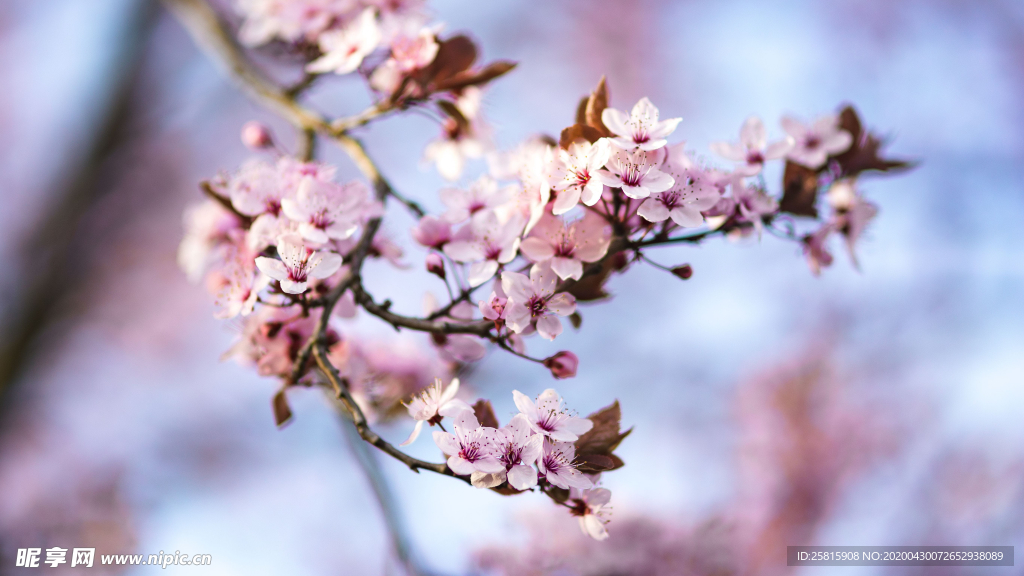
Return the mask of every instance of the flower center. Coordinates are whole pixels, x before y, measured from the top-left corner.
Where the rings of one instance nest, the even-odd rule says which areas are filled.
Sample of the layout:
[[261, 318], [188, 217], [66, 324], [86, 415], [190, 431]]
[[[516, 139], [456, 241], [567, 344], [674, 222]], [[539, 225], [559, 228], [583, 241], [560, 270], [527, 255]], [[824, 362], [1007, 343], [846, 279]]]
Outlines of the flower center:
[[530, 310], [533, 317], [539, 317], [544, 315], [547, 309], [545, 300], [539, 296], [533, 295], [527, 304], [527, 308]]
[[633, 187], [639, 186], [642, 181], [644, 175], [639, 164], [628, 163], [622, 173], [621, 178], [623, 184]]
[[821, 145], [821, 140], [819, 136], [815, 134], [811, 134], [806, 137], [804, 144], [806, 149], [813, 150], [817, 148]]
[[324, 229], [334, 222], [329, 216], [326, 209], [321, 209], [312, 214], [310, 218], [310, 224], [319, 229]]
[[458, 455], [469, 462], [474, 462], [483, 456], [480, 444], [477, 442], [471, 442], [462, 446], [462, 449]]
[[764, 163], [765, 159], [763, 155], [760, 151], [753, 150], [753, 151], [748, 152], [747, 159], [748, 164], [756, 165], [760, 165]]

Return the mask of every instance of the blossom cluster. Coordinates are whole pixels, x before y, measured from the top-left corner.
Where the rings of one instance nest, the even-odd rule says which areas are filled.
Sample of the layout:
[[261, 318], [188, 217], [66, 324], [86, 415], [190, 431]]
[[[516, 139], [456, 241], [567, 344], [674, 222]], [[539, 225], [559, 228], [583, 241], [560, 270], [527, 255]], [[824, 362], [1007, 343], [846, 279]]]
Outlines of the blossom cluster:
[[[489, 488], [513, 493], [536, 489], [543, 491], [557, 501], [569, 502], [570, 513], [579, 517], [581, 530], [595, 539], [604, 540], [608, 535], [605, 525], [610, 521], [610, 490], [596, 486], [600, 473], [584, 473], [577, 459], [577, 445], [583, 450], [595, 450], [585, 436], [596, 427], [593, 419], [576, 417], [566, 409], [562, 397], [553, 389], [547, 389], [534, 400], [515, 389], [512, 396], [519, 411], [505, 426], [500, 426], [488, 402], [480, 401], [474, 407], [455, 397], [459, 389], [459, 380], [455, 379], [446, 387], [438, 380], [408, 404], [409, 415], [418, 423], [404, 445], [411, 444], [420, 434], [424, 425], [440, 425], [446, 417], [452, 422], [453, 432], [441, 430], [433, 432], [434, 442], [447, 457], [447, 466], [457, 476], [469, 476], [471, 484], [478, 488]], [[612, 422], [603, 417], [598, 423], [618, 436], [618, 417]], [[615, 447], [610, 445], [605, 448], [609, 452]]]
[[[575, 377], [581, 360], [567, 349], [542, 359], [527, 353], [528, 338], [557, 339], [569, 325], [581, 328], [580, 304], [607, 299], [610, 278], [643, 261], [685, 280], [694, 273], [690, 265], [663, 266], [648, 255], [658, 245], [699, 243], [714, 237], [778, 236], [799, 245], [815, 274], [832, 262], [829, 239], [841, 235], [850, 253], [879, 210], [860, 193], [860, 174], [905, 168], [908, 163], [879, 157], [883, 141], [864, 127], [852, 106], [807, 124], [788, 116], [781, 119], [782, 133], [770, 139], [764, 122], [755, 116], [744, 121], [737, 140], [712, 143], [710, 149], [729, 165], [714, 165], [679, 141], [681, 118], [667, 117], [645, 96], [627, 110], [612, 108], [605, 79], [579, 103], [572, 123], [557, 135], [531, 138], [508, 150], [496, 150], [481, 110], [486, 86], [516, 66], [503, 60], [476, 67], [478, 47], [467, 35], [443, 35], [420, 0], [236, 0], [242, 21], [236, 35], [249, 48], [272, 44], [301, 59], [301, 80], [288, 87], [269, 80], [252, 91], [276, 110], [286, 109], [306, 146], [292, 155], [277, 145], [266, 126], [251, 121], [242, 130], [243, 144], [263, 154], [200, 185], [208, 200], [187, 209], [178, 262], [193, 282], [205, 281], [217, 304], [216, 316], [240, 324], [240, 337], [227, 355], [283, 382], [272, 404], [279, 425], [292, 416], [284, 392], [293, 386], [325, 385], [341, 398], [359, 427], [400, 415], [402, 399], [417, 424], [408, 444], [427, 426], [451, 419], [452, 431], [436, 431], [433, 438], [448, 458], [443, 466], [408, 459], [410, 467], [465, 477], [472, 484], [506, 494], [538, 489], [578, 516], [586, 534], [604, 538], [610, 492], [595, 485], [598, 475], [624, 465], [613, 452], [621, 440], [618, 403], [582, 419], [568, 414], [553, 389], [534, 399], [513, 393], [521, 413], [501, 427], [486, 402], [471, 406], [456, 399], [457, 380], [444, 390], [433, 378], [449, 378], [456, 368], [482, 359], [494, 347], [544, 366], [555, 379]], [[381, 117], [414, 109], [438, 121], [440, 136], [424, 145], [423, 156], [449, 184], [437, 193], [442, 210], [432, 214], [390, 186], [352, 132]], [[400, 202], [416, 219], [409, 232], [430, 281], [448, 294], [441, 302], [425, 285], [422, 316], [400, 314], [389, 299], [377, 300], [362, 283], [362, 267], [371, 258], [402, 268], [408, 246], [381, 233], [385, 201]], [[374, 103], [362, 112], [334, 119], [306, 107], [304, 90], [328, 77], [350, 74], [364, 79]], [[400, 330], [424, 333], [434, 355], [386, 344], [374, 347], [339, 324], [362, 310]], [[336, 140], [370, 181], [335, 182], [336, 167], [315, 160], [317, 139]], [[247, 83], [261, 75], [240, 53], [230, 67]], [[772, 193], [765, 177], [771, 162], [782, 165], [782, 189]]]

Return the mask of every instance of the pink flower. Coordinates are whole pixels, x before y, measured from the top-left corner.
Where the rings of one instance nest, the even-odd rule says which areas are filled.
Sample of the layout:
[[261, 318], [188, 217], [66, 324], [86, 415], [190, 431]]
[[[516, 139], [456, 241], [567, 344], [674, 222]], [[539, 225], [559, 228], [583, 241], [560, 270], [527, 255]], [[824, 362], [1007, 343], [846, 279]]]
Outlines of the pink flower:
[[306, 71], [313, 73], [333, 72], [339, 74], [345, 74], [355, 71], [363, 61], [378, 45], [381, 39], [381, 33], [376, 20], [375, 10], [367, 8], [356, 18], [342, 29], [327, 31], [319, 35], [318, 44], [323, 55], [306, 66]]
[[582, 219], [569, 223], [550, 215], [543, 216], [527, 238], [522, 241], [520, 248], [523, 254], [535, 263], [550, 262], [551, 267], [561, 280], [569, 278], [578, 279], [582, 277], [584, 262], [596, 262], [605, 256], [610, 245], [612, 232], [611, 227], [601, 215], [588, 211]]
[[782, 127], [795, 141], [795, 145], [788, 153], [789, 159], [810, 169], [817, 169], [824, 165], [828, 156], [844, 152], [852, 145], [852, 134], [840, 128], [837, 115], [828, 115], [818, 119], [809, 127], [789, 116], [784, 116], [781, 121]]
[[458, 377], [453, 379], [447, 388], [443, 388], [439, 378], [413, 399], [407, 406], [409, 414], [416, 422], [415, 428], [410, 435], [400, 446], [407, 446], [416, 440], [421, 432], [425, 422], [432, 426], [440, 422], [443, 417], [453, 418], [463, 411], [473, 409], [465, 402], [455, 398], [460, 385]]
[[608, 515], [611, 492], [605, 488], [595, 487], [583, 490], [576, 488], [570, 488], [569, 503], [572, 507], [571, 513], [578, 517], [581, 530], [587, 535], [598, 541], [604, 540], [609, 536], [605, 526], [609, 521]]
[[497, 459], [495, 442], [497, 431], [493, 428], [481, 426], [472, 410], [464, 410], [455, 417], [454, 434], [435, 430], [433, 437], [436, 444], [448, 458], [447, 465], [456, 475], [470, 475], [476, 472], [495, 474], [505, 470], [505, 466]]
[[631, 198], [637, 199], [646, 198], [653, 193], [666, 191], [674, 185], [674, 179], [657, 168], [654, 162], [655, 158], [642, 150], [620, 151], [613, 155], [607, 165], [609, 170], [600, 170], [598, 173], [605, 186], [621, 188], [624, 193]]
[[239, 315], [246, 316], [252, 313], [260, 291], [269, 284], [270, 278], [263, 274], [256, 275], [256, 270], [253, 254], [243, 247], [234, 246], [228, 249], [223, 266], [220, 271], [222, 282], [215, 299], [219, 309], [214, 316], [222, 319], [233, 318]]
[[523, 215], [528, 220], [523, 233], [528, 233], [546, 211], [550, 199], [552, 174], [557, 167], [554, 148], [542, 140], [533, 139], [522, 143], [511, 151], [492, 154], [488, 159], [490, 173], [497, 179], [517, 179], [522, 186], [513, 197], [511, 201], [503, 207]]
[[702, 211], [710, 209], [720, 200], [721, 194], [707, 173], [696, 166], [682, 151], [682, 144], [670, 154], [663, 168], [675, 181], [669, 190], [649, 196], [639, 207], [637, 213], [646, 220], [652, 222], [661, 222], [669, 218], [682, 227], [697, 227], [704, 223]]
[[370, 199], [368, 188], [361, 182], [355, 181], [342, 185], [305, 176], [301, 181], [295, 198], [285, 198], [280, 201], [284, 214], [290, 219], [300, 224], [299, 231], [303, 237], [313, 242], [323, 244], [331, 239], [342, 240], [351, 237], [363, 220], [379, 211], [379, 205]]
[[827, 196], [828, 201], [835, 213], [836, 229], [845, 236], [847, 250], [856, 269], [860, 267], [856, 257], [855, 248], [856, 241], [860, 238], [869, 223], [878, 214], [878, 206], [864, 199], [856, 190], [855, 181], [845, 179], [837, 181], [830, 186]]
[[530, 277], [514, 272], [504, 272], [501, 277], [502, 287], [509, 299], [505, 309], [506, 322], [516, 334], [523, 332], [535, 322], [538, 333], [545, 339], [554, 340], [562, 331], [562, 325], [557, 316], [567, 316], [575, 312], [575, 299], [572, 295], [565, 293], [554, 294], [557, 276], [549, 265], [538, 264], [531, 267]]
[[439, 48], [436, 38], [434, 29], [424, 27], [414, 38], [404, 34], [397, 35], [391, 42], [391, 54], [390, 59], [395, 62], [396, 68], [402, 73], [408, 73], [424, 67], [430, 64], [436, 56]]
[[444, 245], [444, 252], [457, 262], [472, 263], [469, 271], [468, 282], [473, 287], [479, 286], [494, 276], [500, 264], [507, 264], [515, 258], [521, 242], [520, 237], [523, 227], [523, 219], [516, 215], [502, 224], [494, 211], [487, 211], [472, 220], [457, 233], [456, 239]]
[[273, 147], [273, 140], [269, 128], [265, 125], [256, 121], [248, 121], [242, 128], [240, 137], [244, 145], [252, 150], [256, 151], [268, 148]]
[[418, 243], [429, 248], [440, 249], [451, 240], [451, 224], [448, 222], [429, 215], [421, 218], [417, 224], [412, 230], [412, 236]]
[[827, 223], [813, 233], [809, 234], [802, 239], [803, 247], [803, 251], [809, 266], [814, 275], [819, 275], [822, 269], [831, 265], [833, 261], [833, 256], [828, 250], [826, 243], [829, 236], [835, 229], [834, 223]]
[[569, 351], [559, 351], [559, 352], [543, 361], [544, 365], [551, 370], [553, 376], [557, 379], [562, 379], [571, 378], [576, 376], [579, 360], [575, 354]]
[[183, 218], [185, 233], [177, 253], [177, 261], [179, 266], [185, 273], [190, 282], [198, 283], [216, 258], [219, 247], [229, 242], [231, 236], [239, 233], [241, 223], [238, 217], [212, 199], [186, 208]]
[[610, 141], [627, 152], [636, 148], [646, 151], [655, 150], [667, 144], [666, 137], [674, 131], [683, 118], [673, 118], [659, 122], [659, 111], [645, 96], [633, 108], [630, 115], [616, 109], [606, 108], [602, 114], [602, 122], [616, 137]]
[[486, 147], [483, 135], [485, 128], [479, 114], [483, 91], [476, 87], [469, 87], [464, 89], [454, 104], [469, 122], [468, 126], [461, 126], [454, 119], [448, 118], [444, 124], [444, 133], [442, 137], [429, 143], [424, 150], [424, 160], [436, 163], [437, 170], [442, 177], [450, 181], [457, 180], [462, 174], [467, 159], [482, 157]]
[[445, 266], [442, 258], [439, 254], [431, 252], [433, 253], [428, 254], [425, 260], [425, 267], [428, 272], [437, 276], [443, 280], [446, 278]]
[[508, 299], [504, 291], [501, 286], [501, 281], [499, 279], [494, 282], [494, 289], [487, 300], [481, 300], [478, 304], [480, 310], [484, 318], [489, 320], [496, 321], [503, 320], [505, 316], [505, 310]]
[[724, 158], [744, 164], [737, 170], [746, 176], [752, 176], [758, 174], [766, 161], [785, 157], [795, 145], [794, 137], [788, 136], [784, 139], [768, 144], [763, 122], [757, 116], [751, 116], [744, 123], [740, 132], [740, 141], [732, 143], [726, 142], [714, 142], [710, 144], [711, 150]]
[[498, 430], [494, 441], [497, 457], [505, 469], [495, 474], [474, 473], [472, 479], [474, 486], [485, 488], [497, 486], [506, 481], [515, 490], [527, 490], [537, 485], [537, 472], [533, 465], [542, 454], [544, 437], [533, 434], [529, 424], [522, 415], [518, 414], [504, 427]]
[[554, 189], [559, 192], [552, 210], [553, 214], [560, 215], [575, 207], [581, 200], [586, 206], [592, 206], [600, 199], [604, 189], [603, 181], [597, 174], [598, 170], [604, 167], [611, 157], [612, 148], [607, 138], [602, 138], [593, 144], [585, 141], [573, 142], [568, 151], [559, 150], [559, 164], [558, 173], [562, 174], [561, 179], [554, 185]]
[[538, 467], [549, 483], [560, 488], [567, 489], [575, 488], [580, 489], [589, 489], [594, 485], [588, 477], [577, 470], [573, 463], [575, 456], [575, 449], [572, 442], [545, 442], [543, 448], [543, 454], [538, 463]]
[[282, 199], [289, 195], [289, 191], [280, 181], [278, 168], [260, 160], [253, 159], [244, 163], [228, 183], [228, 191], [232, 204], [237, 211], [245, 215], [254, 217], [264, 214], [275, 216], [281, 213]]
[[326, 29], [335, 21], [344, 19], [353, 8], [350, 3], [331, 0], [238, 0], [237, 5], [244, 18], [240, 33], [240, 39], [246, 46], [257, 46], [278, 38], [287, 42], [296, 42], [304, 39], [314, 41], [317, 35]]
[[511, 200], [511, 189], [507, 187], [499, 189], [498, 185], [491, 177], [484, 175], [471, 184], [468, 190], [452, 188], [442, 189], [439, 193], [440, 199], [448, 208], [447, 212], [442, 216], [444, 220], [453, 224], [462, 222], [489, 209], [495, 208]]
[[334, 252], [313, 250], [305, 246], [299, 237], [293, 235], [281, 237], [276, 248], [281, 260], [265, 257], [257, 257], [254, 262], [258, 268], [274, 280], [278, 280], [283, 291], [290, 294], [300, 294], [306, 291], [309, 279], [321, 279], [329, 277], [340, 269], [342, 261], [341, 256]]
[[737, 180], [732, 187], [732, 194], [737, 206], [739, 220], [753, 223], [756, 231], [759, 235], [763, 227], [763, 220], [764, 216], [775, 213], [778, 209], [778, 202], [763, 191], [753, 186], [746, 186]]
[[512, 391], [516, 406], [527, 420], [534, 431], [539, 434], [550, 437], [552, 441], [575, 442], [579, 436], [589, 431], [594, 426], [591, 420], [570, 415], [563, 405], [563, 400], [554, 389], [547, 389], [538, 396], [536, 402], [517, 390]]

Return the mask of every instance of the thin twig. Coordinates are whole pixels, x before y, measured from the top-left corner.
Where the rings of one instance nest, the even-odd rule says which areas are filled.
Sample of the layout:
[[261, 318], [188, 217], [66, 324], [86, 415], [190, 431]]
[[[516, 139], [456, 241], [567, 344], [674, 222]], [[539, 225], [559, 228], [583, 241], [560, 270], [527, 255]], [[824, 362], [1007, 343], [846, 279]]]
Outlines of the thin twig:
[[340, 376], [327, 357], [326, 347], [319, 342], [314, 348], [313, 354], [318, 366], [324, 374], [334, 390], [337, 397], [344, 407], [352, 417], [352, 421], [361, 438], [404, 464], [414, 471], [425, 470], [452, 477], [470, 483], [469, 478], [457, 476], [443, 463], [432, 463], [414, 458], [399, 450], [379, 436], [369, 426], [364, 414], [350, 393], [347, 380]]

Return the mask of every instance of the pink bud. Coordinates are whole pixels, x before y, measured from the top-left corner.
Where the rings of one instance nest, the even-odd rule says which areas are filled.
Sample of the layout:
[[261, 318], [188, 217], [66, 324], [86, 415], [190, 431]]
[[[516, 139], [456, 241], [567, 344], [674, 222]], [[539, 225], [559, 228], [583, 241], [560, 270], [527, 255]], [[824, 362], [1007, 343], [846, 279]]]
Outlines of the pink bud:
[[557, 379], [563, 379], [575, 377], [579, 361], [578, 357], [573, 353], [569, 351], [559, 351], [559, 352], [543, 361], [543, 364], [551, 370], [553, 376]]
[[426, 258], [426, 267], [427, 271], [438, 276], [443, 280], [446, 278], [444, 263], [440, 255], [433, 253], [429, 253]]
[[269, 128], [257, 121], [248, 121], [242, 128], [241, 135], [241, 139], [244, 145], [253, 150], [260, 150], [272, 146], [273, 142]]

